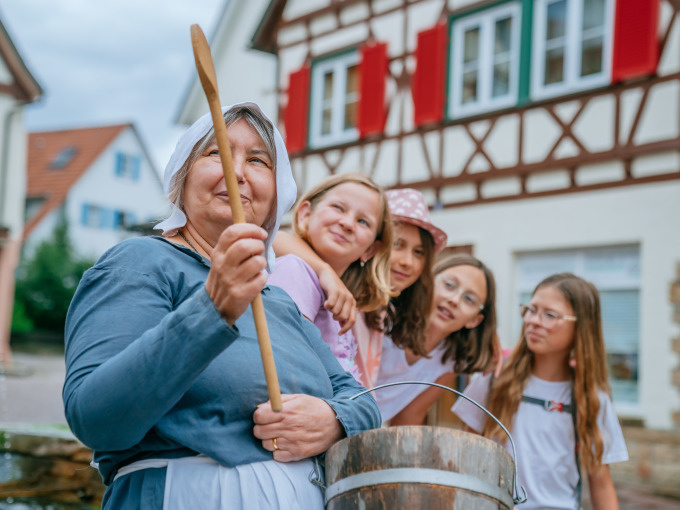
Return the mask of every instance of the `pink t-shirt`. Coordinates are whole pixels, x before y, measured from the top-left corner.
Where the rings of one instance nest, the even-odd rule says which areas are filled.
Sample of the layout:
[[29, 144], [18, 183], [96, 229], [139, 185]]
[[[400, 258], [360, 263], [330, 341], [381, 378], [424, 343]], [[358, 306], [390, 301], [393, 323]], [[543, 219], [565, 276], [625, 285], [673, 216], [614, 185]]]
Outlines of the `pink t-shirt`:
[[276, 259], [275, 271], [269, 275], [268, 284], [279, 287], [286, 291], [297, 305], [303, 315], [317, 326], [324, 341], [330, 346], [331, 350], [340, 363], [344, 370], [352, 374], [356, 380], [361, 383], [360, 376], [355, 360], [357, 352], [357, 344], [351, 331], [339, 336], [340, 324], [333, 319], [333, 314], [323, 307], [326, 297], [321, 287], [317, 275], [309, 265], [300, 258], [294, 255], [286, 255]]
[[[356, 321], [352, 329], [353, 334], [357, 344], [357, 353], [355, 361], [360, 375], [359, 382], [364, 386], [369, 389], [375, 386], [378, 376], [381, 357], [384, 333], [373, 329], [368, 326], [366, 322], [364, 312], [357, 313]], [[383, 311], [381, 315], [383, 322], [387, 313]]]

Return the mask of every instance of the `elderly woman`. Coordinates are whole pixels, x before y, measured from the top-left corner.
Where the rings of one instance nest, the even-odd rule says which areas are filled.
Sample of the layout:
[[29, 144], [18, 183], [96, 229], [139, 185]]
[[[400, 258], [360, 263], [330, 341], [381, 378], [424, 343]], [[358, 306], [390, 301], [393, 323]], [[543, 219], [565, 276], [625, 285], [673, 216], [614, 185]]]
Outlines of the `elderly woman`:
[[[103, 508], [323, 508], [323, 494], [310, 480], [315, 458], [342, 437], [380, 426], [380, 414], [373, 398], [367, 395], [351, 401], [347, 398], [363, 390], [348, 373], [344, 372], [312, 323], [304, 319], [289, 296], [279, 288], [266, 286], [266, 272], [274, 262], [271, 244], [282, 216], [295, 200], [296, 190], [282, 138], [269, 119], [251, 102], [224, 109], [239, 190], [247, 223], [234, 225], [210, 116], [199, 119], [180, 140], [165, 171], [164, 185], [174, 206], [172, 216], [160, 224], [164, 237], [135, 238], [111, 248], [83, 277], [70, 307], [66, 327], [66, 379], [63, 394], [67, 419], [75, 435], [94, 450], [94, 461], [108, 487]], [[283, 411], [274, 414], [269, 402], [252, 314], [248, 305], [259, 292], [263, 298], [282, 395]]]

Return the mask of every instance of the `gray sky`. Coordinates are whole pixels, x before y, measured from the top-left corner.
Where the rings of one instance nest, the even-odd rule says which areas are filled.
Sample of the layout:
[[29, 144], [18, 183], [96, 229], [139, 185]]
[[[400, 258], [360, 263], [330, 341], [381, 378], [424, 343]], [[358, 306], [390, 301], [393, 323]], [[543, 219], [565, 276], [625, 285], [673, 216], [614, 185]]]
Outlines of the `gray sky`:
[[37, 131], [96, 126], [131, 122], [135, 124], [158, 169], [161, 173], [182, 129], [174, 125], [174, 120], [195, 71], [190, 39], [190, 24], [198, 23], [210, 41], [225, 0], [3, 0], [0, 6], [0, 17], [29, 69], [44, 89], [43, 100], [25, 109], [26, 128], [30, 131]]

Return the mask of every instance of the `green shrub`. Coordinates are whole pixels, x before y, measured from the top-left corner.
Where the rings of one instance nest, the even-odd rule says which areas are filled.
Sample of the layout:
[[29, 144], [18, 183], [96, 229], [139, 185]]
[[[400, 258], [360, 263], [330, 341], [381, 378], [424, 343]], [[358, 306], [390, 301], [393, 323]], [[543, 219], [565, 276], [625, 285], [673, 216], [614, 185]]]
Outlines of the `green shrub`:
[[32, 331], [47, 331], [62, 334], [69, 305], [82, 275], [94, 262], [77, 257], [70, 242], [66, 222], [62, 219], [53, 233], [52, 237], [40, 243], [35, 249], [31, 257], [21, 261], [16, 280], [15, 300], [12, 327], [12, 332], [25, 333]]

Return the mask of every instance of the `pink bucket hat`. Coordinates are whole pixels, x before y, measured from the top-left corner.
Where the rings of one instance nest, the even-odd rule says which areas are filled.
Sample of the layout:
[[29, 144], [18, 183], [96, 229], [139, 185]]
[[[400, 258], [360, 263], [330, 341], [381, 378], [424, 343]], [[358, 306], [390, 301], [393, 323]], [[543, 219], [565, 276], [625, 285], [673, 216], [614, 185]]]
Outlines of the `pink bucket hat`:
[[442, 230], [433, 225], [430, 220], [429, 210], [424, 197], [418, 190], [408, 188], [390, 190], [385, 192], [388, 202], [390, 211], [394, 221], [408, 223], [422, 228], [431, 234], [434, 240], [434, 245], [435, 253], [439, 253], [446, 245], [447, 239], [447, 234]]

